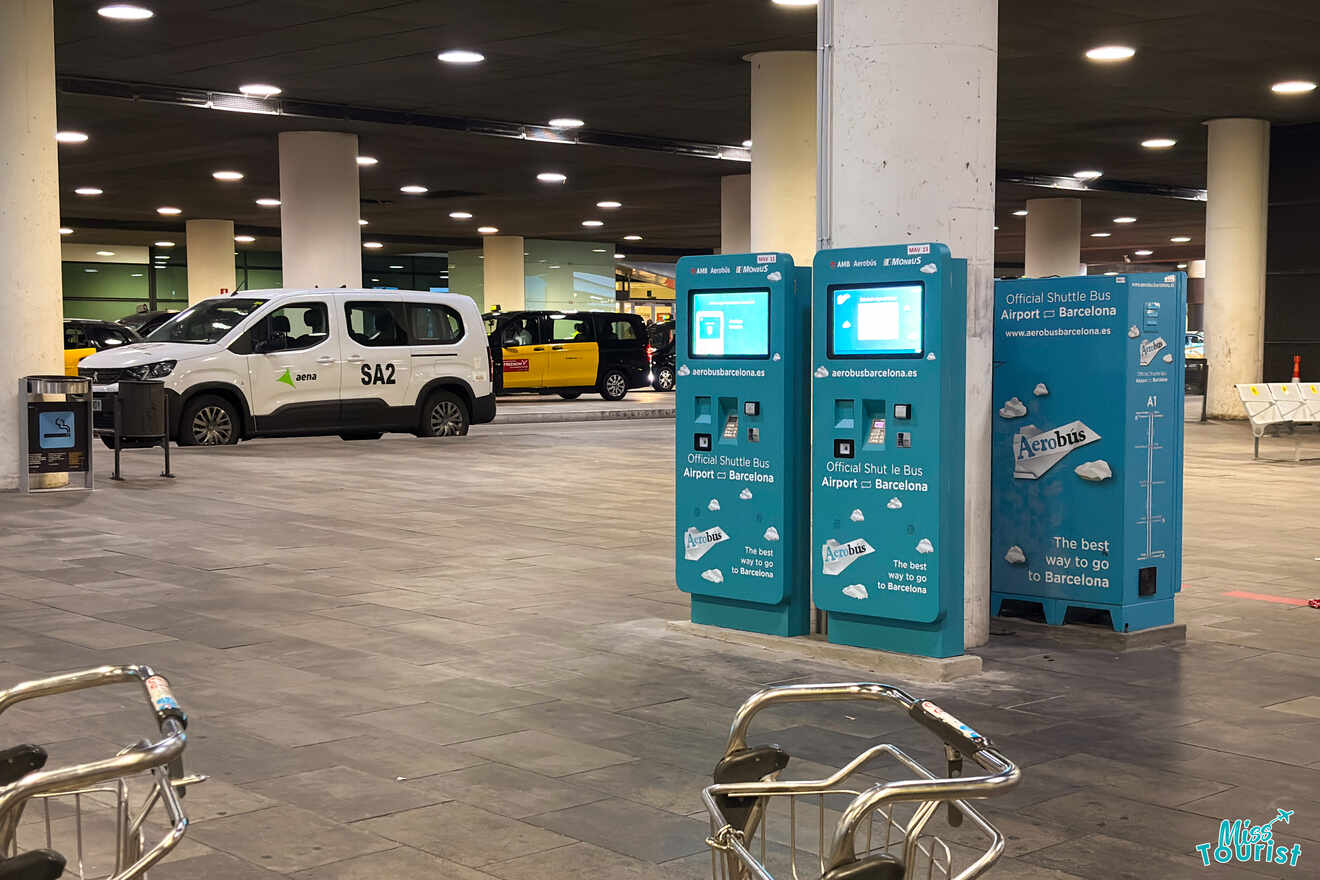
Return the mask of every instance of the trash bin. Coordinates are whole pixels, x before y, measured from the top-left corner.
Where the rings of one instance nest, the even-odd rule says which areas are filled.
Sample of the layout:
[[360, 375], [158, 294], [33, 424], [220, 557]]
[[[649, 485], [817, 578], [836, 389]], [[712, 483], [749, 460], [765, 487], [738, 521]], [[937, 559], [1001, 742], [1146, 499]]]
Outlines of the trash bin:
[[90, 381], [86, 378], [49, 375], [35, 375], [20, 378], [19, 398], [25, 412], [25, 427], [20, 438], [19, 486], [23, 493], [93, 489], [91, 450], [92, 424], [92, 390]]
[[167, 433], [165, 386], [162, 381], [120, 379], [118, 383], [118, 398], [121, 409], [120, 436], [126, 440], [148, 439], [157, 441]]

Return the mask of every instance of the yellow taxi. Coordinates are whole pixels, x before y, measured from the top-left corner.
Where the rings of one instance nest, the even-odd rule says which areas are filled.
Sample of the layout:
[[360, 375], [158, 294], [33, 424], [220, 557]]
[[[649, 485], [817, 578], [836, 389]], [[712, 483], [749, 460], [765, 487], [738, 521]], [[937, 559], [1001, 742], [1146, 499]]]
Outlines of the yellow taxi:
[[64, 371], [66, 376], [78, 376], [78, 365], [82, 359], [97, 352], [142, 341], [141, 337], [133, 330], [113, 322], [88, 319], [65, 319], [64, 324]]
[[647, 330], [642, 316], [610, 312], [517, 311], [487, 315], [486, 322], [500, 393], [528, 392], [546, 394], [555, 393], [570, 400], [592, 390], [608, 401], [622, 400], [630, 389], [648, 386]]

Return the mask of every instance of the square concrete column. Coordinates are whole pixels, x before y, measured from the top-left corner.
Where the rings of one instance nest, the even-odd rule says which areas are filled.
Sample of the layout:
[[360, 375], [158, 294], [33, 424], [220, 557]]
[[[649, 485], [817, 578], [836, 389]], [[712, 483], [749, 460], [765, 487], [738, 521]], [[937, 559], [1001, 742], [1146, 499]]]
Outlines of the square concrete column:
[[503, 312], [525, 309], [525, 244], [523, 236], [501, 235], [490, 235], [483, 238], [483, 279], [485, 311], [498, 305]]
[[809, 266], [816, 252], [816, 173], [817, 169], [816, 60], [815, 52], [789, 51], [751, 54], [751, 106], [752, 166], [750, 178], [750, 250], [789, 252], [798, 266]]
[[234, 226], [232, 220], [212, 220], [201, 219], [186, 221], [187, 275], [189, 304], [193, 304], [208, 298], [234, 292], [236, 281]]
[[1056, 276], [1066, 277], [1078, 274], [1080, 265], [1081, 201], [1075, 198], [1028, 199], [1026, 206], [1025, 276], [1033, 278]]
[[356, 160], [358, 149], [357, 136], [352, 133], [302, 131], [279, 133], [279, 152], [283, 286], [288, 288], [341, 287], [359, 288], [362, 284], [362, 258], [360, 224], [359, 170]]
[[751, 187], [751, 174], [725, 176], [721, 178], [721, 241], [720, 252], [724, 254], [737, 254], [750, 252]]

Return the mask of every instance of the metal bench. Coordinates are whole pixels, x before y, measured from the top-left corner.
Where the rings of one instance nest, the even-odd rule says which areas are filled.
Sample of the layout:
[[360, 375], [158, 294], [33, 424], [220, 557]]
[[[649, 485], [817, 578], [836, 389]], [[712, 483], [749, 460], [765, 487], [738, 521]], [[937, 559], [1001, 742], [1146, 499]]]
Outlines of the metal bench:
[[1296, 432], [1297, 427], [1308, 426], [1320, 428], [1320, 383], [1251, 383], [1235, 385], [1251, 425], [1254, 439], [1253, 459], [1259, 459], [1260, 439], [1268, 433], [1280, 434], [1287, 433], [1294, 437], [1294, 461], [1301, 461], [1300, 440]]

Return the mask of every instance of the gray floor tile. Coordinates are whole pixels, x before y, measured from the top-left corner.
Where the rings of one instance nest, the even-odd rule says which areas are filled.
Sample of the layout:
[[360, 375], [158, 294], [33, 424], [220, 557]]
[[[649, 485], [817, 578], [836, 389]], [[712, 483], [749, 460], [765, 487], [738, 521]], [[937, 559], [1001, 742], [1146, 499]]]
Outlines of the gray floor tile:
[[546, 851], [575, 843], [574, 839], [542, 828], [457, 802], [450, 802], [357, 823], [356, 827], [469, 867], [481, 867], [492, 862]]
[[246, 784], [248, 790], [337, 821], [346, 823], [427, 806], [447, 799], [439, 789], [405, 784], [399, 781], [388, 781], [348, 767], [337, 766]]
[[552, 777], [556, 777], [635, 760], [635, 756], [539, 731], [523, 731], [465, 743], [464, 750], [491, 760], [521, 768]]
[[445, 800], [457, 800], [482, 809], [519, 819], [536, 814], [583, 804], [608, 797], [608, 793], [566, 780], [559, 780], [501, 764], [489, 763], [418, 780], [408, 786]]
[[[647, 862], [587, 843], [578, 843], [543, 853], [484, 866], [485, 870], [504, 880], [542, 880], [547, 877], [586, 878], [593, 880], [662, 880], [666, 875], [660, 868]], [[710, 867], [707, 862], [704, 880], [710, 880]]]
[[286, 873], [319, 866], [354, 856], [392, 848], [395, 844], [358, 826], [353, 828], [327, 820], [313, 813], [291, 807], [275, 807], [268, 809], [204, 823], [189, 833], [206, 845], [275, 871]]
[[705, 839], [711, 830], [709, 820], [681, 816], [620, 799], [609, 799], [581, 806], [530, 817], [528, 821], [566, 836], [593, 843], [601, 847], [648, 862], [661, 862], [700, 852], [706, 849]]
[[291, 875], [298, 880], [414, 880], [491, 880], [492, 875], [448, 861], [408, 847], [399, 847], [391, 850], [350, 859]]

